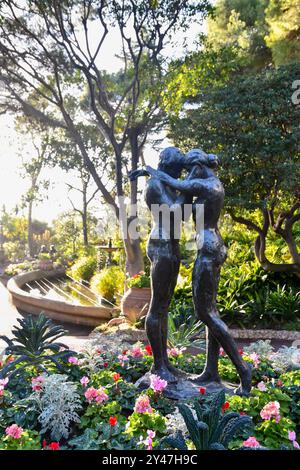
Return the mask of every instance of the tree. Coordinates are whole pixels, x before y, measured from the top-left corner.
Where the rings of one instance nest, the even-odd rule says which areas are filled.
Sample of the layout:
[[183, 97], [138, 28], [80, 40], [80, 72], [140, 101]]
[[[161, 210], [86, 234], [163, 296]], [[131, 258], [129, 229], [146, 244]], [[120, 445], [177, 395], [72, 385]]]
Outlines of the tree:
[[[2, 108], [27, 113], [51, 126], [65, 128], [79, 149], [86, 167], [91, 174], [105, 201], [115, 208], [116, 214], [120, 214], [120, 201], [128, 189], [132, 206], [137, 203], [137, 182], [126, 182], [124, 169], [135, 170], [138, 166], [144, 146], [150, 133], [159, 130], [165, 116], [160, 106], [162, 89], [164, 85], [165, 61], [163, 55], [164, 46], [172, 34], [188, 27], [192, 19], [209, 11], [209, 1], [167, 0], [163, 2], [143, 0], [137, 3], [130, 0], [112, 0], [108, 1], [83, 0], [48, 1], [34, 0], [22, 2], [2, 0], [0, 14], [3, 18], [0, 24], [1, 81], [5, 86], [7, 96]], [[88, 109], [90, 118], [112, 148], [116, 191], [116, 195], [107, 189], [105, 182], [90, 159], [73, 111], [70, 107], [76, 87], [83, 92], [86, 88], [88, 92]], [[118, 73], [110, 76], [100, 68], [101, 56], [108, 34], [113, 29], [118, 33], [121, 49], [122, 67]], [[136, 220], [136, 210], [128, 214], [122, 229], [127, 259], [127, 271], [132, 275], [140, 271], [143, 263], [139, 240], [131, 239], [127, 228], [129, 223]], [[93, 42], [95, 38], [94, 31], [98, 31], [97, 44]]]
[[28, 161], [23, 162], [22, 169], [23, 176], [27, 179], [29, 179], [30, 184], [28, 189], [22, 198], [22, 206], [27, 208], [28, 212], [27, 213], [27, 239], [29, 255], [34, 257], [35, 251], [33, 236], [34, 232], [33, 227], [33, 210], [34, 204], [43, 200], [44, 195], [40, 194], [43, 190], [47, 190], [49, 186], [49, 180], [40, 180], [40, 174], [47, 161], [50, 149], [49, 142], [49, 136], [42, 129], [34, 129], [32, 126], [32, 122], [27, 121], [25, 125], [24, 120], [21, 126], [19, 121], [18, 130], [22, 129], [23, 134], [28, 133], [31, 139], [31, 142], [35, 150], [35, 155]]
[[[292, 85], [294, 78], [300, 75], [300, 65], [296, 64], [277, 69], [270, 69], [256, 76], [236, 78], [225, 85], [205, 90], [199, 100], [201, 105], [185, 111], [185, 115], [171, 118], [171, 136], [176, 144], [186, 149], [199, 146], [209, 152], [214, 152], [220, 155], [222, 164], [220, 171], [226, 194], [226, 207], [235, 221], [245, 225], [257, 233], [255, 251], [257, 258], [264, 269], [270, 271], [300, 273], [300, 254], [293, 232], [294, 225], [300, 221], [300, 189], [299, 185], [300, 175], [300, 107], [292, 104]], [[289, 250], [291, 261], [279, 263], [270, 261], [267, 252], [267, 237], [272, 233], [284, 240]]]
[[54, 240], [58, 250], [65, 255], [75, 255], [80, 245], [79, 241], [81, 232], [81, 228], [80, 223], [78, 220], [78, 214], [73, 211], [63, 212], [53, 223], [54, 231]]
[[268, 25], [269, 31], [268, 35], [266, 37], [266, 43], [271, 50], [274, 63], [277, 65], [287, 64], [291, 62], [298, 61], [300, 57], [300, 30], [299, 26], [300, 20], [300, 0], [270, 0], [266, 13], [266, 21]]

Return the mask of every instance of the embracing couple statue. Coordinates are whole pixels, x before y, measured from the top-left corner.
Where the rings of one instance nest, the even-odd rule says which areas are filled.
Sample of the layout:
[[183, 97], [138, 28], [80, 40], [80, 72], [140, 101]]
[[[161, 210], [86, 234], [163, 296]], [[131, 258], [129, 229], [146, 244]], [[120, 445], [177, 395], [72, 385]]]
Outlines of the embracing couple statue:
[[[196, 316], [206, 325], [207, 335], [207, 351], [205, 369], [195, 380], [197, 384], [221, 386], [221, 381], [218, 371], [219, 350], [221, 346], [236, 367], [241, 383], [235, 393], [246, 396], [251, 390], [251, 366], [242, 359], [236, 344], [224, 322], [220, 318], [217, 308], [217, 297], [221, 266], [226, 258], [226, 250], [218, 228], [218, 222], [224, 201], [224, 188], [213, 170], [219, 165], [216, 155], [206, 153], [199, 149], [193, 149], [184, 156], [176, 147], [168, 147], [161, 152], [157, 170], [147, 166], [130, 174], [132, 180], [142, 176], [148, 176], [145, 192], [146, 202], [153, 216], [153, 207], [165, 205], [170, 208], [171, 218], [175, 219], [177, 209], [183, 209], [186, 204], [192, 205], [194, 222], [197, 214], [197, 205], [202, 205], [204, 213], [204, 224], [196, 234], [197, 256], [194, 264], [192, 282], [193, 299]], [[154, 216], [151, 234], [148, 241], [147, 254], [151, 261], [151, 279], [152, 295], [150, 307], [146, 319], [146, 332], [153, 351], [154, 364], [151, 372], [158, 375], [171, 385], [187, 379], [187, 375], [182, 371], [177, 369], [169, 362], [167, 350], [168, 322], [168, 309], [176, 286], [180, 263], [179, 237], [175, 235], [173, 219], [167, 230], [162, 217]], [[186, 174], [184, 179], [180, 179], [184, 170]]]

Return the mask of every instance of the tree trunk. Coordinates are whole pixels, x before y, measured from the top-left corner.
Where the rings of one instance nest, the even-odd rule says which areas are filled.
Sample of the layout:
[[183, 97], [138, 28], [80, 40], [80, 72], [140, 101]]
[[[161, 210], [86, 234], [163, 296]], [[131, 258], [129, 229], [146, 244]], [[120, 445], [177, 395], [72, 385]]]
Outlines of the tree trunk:
[[83, 200], [82, 219], [83, 241], [85, 247], [88, 247], [89, 243], [88, 236], [88, 224], [87, 201], [87, 195], [86, 190], [87, 192], [87, 188], [85, 185], [83, 188]]
[[30, 257], [33, 257], [35, 253], [34, 252], [33, 234], [32, 223], [32, 213], [33, 203], [34, 202], [30, 201], [28, 207], [28, 224], [27, 235], [28, 249]]

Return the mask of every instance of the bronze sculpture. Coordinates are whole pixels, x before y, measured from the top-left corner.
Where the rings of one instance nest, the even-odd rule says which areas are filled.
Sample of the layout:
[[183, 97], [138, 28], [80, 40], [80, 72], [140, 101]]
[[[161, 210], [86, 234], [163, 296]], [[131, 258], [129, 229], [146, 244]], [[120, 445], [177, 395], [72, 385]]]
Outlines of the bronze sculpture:
[[[241, 358], [236, 344], [229, 332], [227, 327], [220, 317], [216, 305], [219, 280], [221, 267], [226, 258], [226, 250], [218, 228], [219, 217], [224, 201], [224, 189], [219, 179], [212, 170], [217, 167], [218, 161], [215, 155], [206, 153], [199, 149], [194, 149], [187, 154], [183, 161], [178, 162], [178, 170], [176, 175], [166, 172], [160, 165], [157, 170], [148, 166], [137, 175], [150, 175], [152, 180], [159, 181], [165, 185], [160, 190], [167, 192], [172, 189], [183, 204], [193, 200], [193, 213], [194, 217], [197, 204], [202, 204], [204, 208], [204, 226], [202, 232], [196, 234], [198, 245], [197, 257], [194, 264], [192, 285], [193, 291], [193, 298], [196, 315], [207, 326], [207, 353], [205, 369], [201, 375], [197, 377], [196, 382], [206, 384], [221, 384], [218, 369], [219, 350], [221, 345], [234, 364], [240, 377], [241, 383], [236, 392], [241, 395], [247, 395], [251, 388], [251, 367]], [[153, 329], [148, 337], [153, 349], [155, 364], [168, 363], [167, 356], [167, 314], [164, 312], [164, 328], [160, 331], [163, 339], [160, 343], [163, 347], [157, 348], [157, 337], [154, 333], [155, 328], [153, 323]], [[149, 256], [152, 262], [152, 279], [154, 292], [156, 287], [157, 266], [160, 266], [160, 283], [164, 278], [164, 267], [166, 263], [161, 261], [160, 256], [169, 263], [173, 254], [158, 245], [154, 257], [150, 249]], [[166, 289], [161, 289], [161, 294], [154, 302], [156, 311], [162, 309], [166, 312], [175, 287], [179, 266], [179, 255], [176, 250], [176, 261], [174, 269], [174, 276], [171, 283], [172, 287], [166, 295]], [[147, 324], [152, 323], [153, 313], [153, 303], [147, 317]], [[183, 181], [178, 179], [184, 167], [189, 173]], [[167, 365], [169, 371], [174, 372], [171, 382], [180, 378], [180, 372], [171, 370]], [[150, 192], [147, 199], [148, 206], [151, 206], [152, 198], [152, 193]], [[160, 369], [155, 366], [154, 371], [160, 375]], [[169, 379], [163, 374], [165, 370], [161, 370], [163, 378]], [[168, 279], [172, 278], [168, 275]]]

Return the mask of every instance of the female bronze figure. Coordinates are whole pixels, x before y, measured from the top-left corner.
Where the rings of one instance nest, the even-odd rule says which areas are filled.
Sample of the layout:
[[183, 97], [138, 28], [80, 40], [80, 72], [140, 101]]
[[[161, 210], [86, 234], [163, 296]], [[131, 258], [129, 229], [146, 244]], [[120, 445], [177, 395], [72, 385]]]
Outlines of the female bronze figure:
[[204, 322], [207, 328], [207, 353], [205, 369], [199, 378], [200, 383], [220, 382], [218, 367], [219, 348], [220, 344], [234, 364], [240, 377], [241, 383], [236, 392], [241, 395], [247, 395], [251, 388], [251, 367], [241, 358], [236, 344], [229, 332], [227, 327], [220, 317], [216, 305], [221, 266], [226, 258], [226, 250], [218, 228], [218, 221], [224, 201], [224, 189], [219, 179], [212, 170], [217, 166], [218, 161], [215, 155], [205, 153], [198, 148], [187, 153], [184, 165], [190, 172], [189, 177], [184, 180], [179, 180], [166, 173], [147, 166], [146, 171], [154, 178], [158, 179], [170, 188], [195, 199], [193, 204], [195, 209], [197, 204], [202, 204], [204, 208], [204, 222], [203, 233], [196, 233], [198, 248], [197, 256], [193, 271], [193, 300], [197, 317]]

